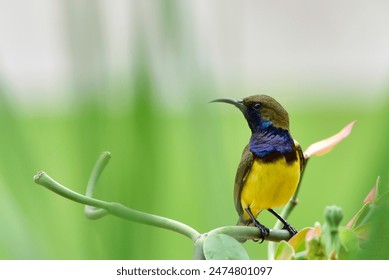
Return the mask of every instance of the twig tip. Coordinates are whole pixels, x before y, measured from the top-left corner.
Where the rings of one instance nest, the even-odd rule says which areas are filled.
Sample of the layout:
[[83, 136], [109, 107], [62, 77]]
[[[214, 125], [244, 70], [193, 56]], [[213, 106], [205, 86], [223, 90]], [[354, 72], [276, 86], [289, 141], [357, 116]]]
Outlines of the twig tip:
[[38, 183], [40, 179], [44, 174], [45, 176], [45, 172], [43, 171], [39, 171], [34, 177], [34, 182], [37, 183]]
[[102, 154], [103, 155], [106, 157], [112, 158], [110, 157], [112, 157], [110, 152], [108, 151], [103, 151]]

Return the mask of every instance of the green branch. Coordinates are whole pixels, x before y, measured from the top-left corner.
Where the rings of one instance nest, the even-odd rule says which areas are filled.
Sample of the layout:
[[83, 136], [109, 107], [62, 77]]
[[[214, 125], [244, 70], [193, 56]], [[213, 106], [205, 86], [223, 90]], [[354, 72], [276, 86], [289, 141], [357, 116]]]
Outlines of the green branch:
[[[86, 207], [90, 207], [92, 213], [104, 213], [104, 215], [100, 214], [92, 217], [92, 219], [100, 218], [108, 214], [109, 214], [135, 222], [163, 228], [180, 233], [188, 237], [194, 242], [201, 235], [196, 230], [180, 222], [160, 216], [155, 215], [135, 210], [115, 202], [108, 202], [77, 193], [62, 185], [49, 176], [45, 172], [41, 171], [34, 178], [36, 183], [70, 200], [86, 205]], [[259, 229], [255, 227], [237, 226], [228, 226], [217, 228], [208, 233], [221, 233], [229, 235], [235, 238], [253, 239], [257, 239], [260, 234]], [[265, 240], [274, 241], [288, 240], [290, 236], [289, 232], [285, 230], [270, 230], [270, 234]], [[88, 213], [86, 217], [90, 218]]]
[[[187, 225], [177, 221], [163, 217], [135, 210], [118, 203], [100, 200], [93, 198], [94, 189], [101, 174], [111, 158], [110, 152], [103, 152], [98, 159], [91, 173], [87, 186], [85, 195], [75, 192], [57, 182], [49, 176], [43, 170], [33, 177], [35, 182], [60, 195], [71, 200], [85, 205], [84, 211], [87, 218], [92, 219], [99, 219], [109, 214], [131, 221], [167, 229], [181, 234], [191, 239], [194, 243], [194, 259], [204, 259], [204, 241], [206, 237], [215, 234], [228, 235], [239, 240], [258, 239], [261, 234], [259, 229], [255, 227], [235, 226], [229, 226], [217, 228], [212, 230], [207, 233], [201, 234], [194, 229]], [[305, 169], [309, 158], [313, 155], [322, 155], [326, 153], [346, 137], [348, 136], [355, 122], [354, 120], [338, 133], [328, 138], [313, 144], [304, 152], [305, 161], [304, 165], [304, 169], [301, 175], [299, 183], [294, 194], [286, 206], [282, 209], [281, 216], [286, 220], [297, 204], [297, 198]], [[269, 241], [274, 241], [289, 240], [292, 235], [286, 230], [281, 230], [282, 223], [278, 221], [265, 239]], [[269, 242], [268, 253], [269, 259], [274, 259], [276, 246], [274, 242]]]
[[[93, 197], [94, 189], [101, 174], [104, 169], [108, 163], [111, 157], [110, 153], [106, 151], [102, 153], [95, 164], [88, 181], [86, 192], [86, 196], [91, 198]], [[104, 209], [95, 208], [95, 207], [89, 205], [85, 205], [84, 210], [84, 212], [87, 218], [92, 219], [98, 219], [103, 217], [108, 214], [108, 211]]]
[[85, 213], [88, 218], [97, 219], [109, 214], [131, 221], [158, 227], [174, 231], [183, 235], [189, 238], [193, 241], [197, 239], [200, 234], [192, 228], [180, 222], [163, 217], [135, 210], [115, 202], [108, 202], [92, 198], [93, 190], [99, 176], [109, 160], [110, 156], [109, 152], [104, 152], [97, 161], [91, 175], [88, 185], [86, 195], [83, 195], [73, 191], [57, 182], [44, 172], [42, 171], [35, 175], [34, 180], [36, 183], [64, 197], [76, 202], [86, 205]]
[[[260, 235], [259, 229], [255, 227], [239, 226], [226, 226], [212, 230], [207, 234], [215, 233], [220, 234], [224, 234], [228, 235], [237, 239], [249, 239], [258, 240]], [[279, 242], [283, 240], [288, 240], [291, 238], [291, 234], [286, 230], [274, 229], [270, 229], [269, 234], [264, 240]]]
[[[187, 225], [177, 221], [163, 217], [135, 210], [115, 202], [109, 202], [93, 198], [94, 189], [101, 174], [111, 158], [110, 152], [103, 152], [98, 159], [92, 171], [87, 185], [86, 194], [83, 195], [73, 191], [57, 182], [43, 171], [39, 172], [34, 178], [34, 182], [68, 199], [85, 205], [85, 214], [88, 219], [98, 219], [110, 214], [130, 221], [162, 228], [179, 233], [191, 239], [195, 245], [194, 257], [197, 259], [203, 258], [202, 248], [203, 244], [204, 236], [215, 233], [220, 234], [226, 234], [237, 239], [257, 239], [260, 235], [259, 229], [255, 227], [237, 226], [229, 226], [217, 228], [205, 234], [201, 234], [191, 227]], [[272, 229], [266, 239], [270, 241], [276, 241], [287, 240], [291, 237], [289, 232], [285, 230], [276, 230]]]

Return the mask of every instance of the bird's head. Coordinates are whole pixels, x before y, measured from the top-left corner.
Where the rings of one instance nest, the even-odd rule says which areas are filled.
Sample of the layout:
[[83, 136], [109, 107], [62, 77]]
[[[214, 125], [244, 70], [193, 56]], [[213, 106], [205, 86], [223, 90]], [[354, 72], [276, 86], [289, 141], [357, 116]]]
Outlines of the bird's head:
[[265, 95], [254, 95], [241, 99], [230, 99], [228, 98], [216, 99], [210, 102], [220, 102], [232, 104], [239, 108], [244, 115], [253, 133], [254, 131], [266, 129], [269, 125], [286, 130], [289, 130], [289, 117], [287, 111], [273, 98], [269, 96]]

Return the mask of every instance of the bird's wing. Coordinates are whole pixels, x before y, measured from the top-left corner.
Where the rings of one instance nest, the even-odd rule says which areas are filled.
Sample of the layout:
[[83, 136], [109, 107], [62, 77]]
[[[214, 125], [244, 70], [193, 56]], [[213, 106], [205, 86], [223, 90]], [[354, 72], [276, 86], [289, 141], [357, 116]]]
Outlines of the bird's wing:
[[297, 150], [300, 162], [300, 173], [301, 175], [304, 169], [305, 164], [305, 160], [303, 152], [301, 147], [299, 143], [295, 140], [294, 141], [294, 142], [296, 149]]
[[247, 145], [244, 150], [242, 154], [242, 157], [236, 173], [234, 189], [234, 199], [236, 211], [238, 212], [240, 219], [240, 221], [243, 215], [243, 210], [241, 206], [241, 192], [245, 181], [254, 161], [254, 157], [253, 153], [249, 150], [249, 146]]

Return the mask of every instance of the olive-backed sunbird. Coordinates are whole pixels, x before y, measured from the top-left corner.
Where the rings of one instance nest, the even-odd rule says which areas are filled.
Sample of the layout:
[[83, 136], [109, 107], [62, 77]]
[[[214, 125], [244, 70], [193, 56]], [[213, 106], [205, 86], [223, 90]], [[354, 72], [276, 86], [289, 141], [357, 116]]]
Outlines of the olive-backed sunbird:
[[242, 100], [228, 99], [216, 99], [211, 102], [222, 102], [235, 105], [243, 114], [252, 132], [248, 145], [244, 148], [241, 160], [236, 173], [234, 189], [234, 200], [236, 210], [239, 216], [238, 225], [245, 225], [256, 226], [260, 231], [262, 242], [269, 233], [269, 229], [257, 221], [257, 217], [262, 210], [267, 210], [277, 217], [284, 225], [283, 229], [288, 230], [293, 236], [297, 232], [289, 223], [272, 209], [285, 205], [296, 191], [304, 165], [304, 158], [300, 145], [292, 137], [289, 130], [289, 117], [287, 111], [272, 97], [265, 95], [253, 95]]

